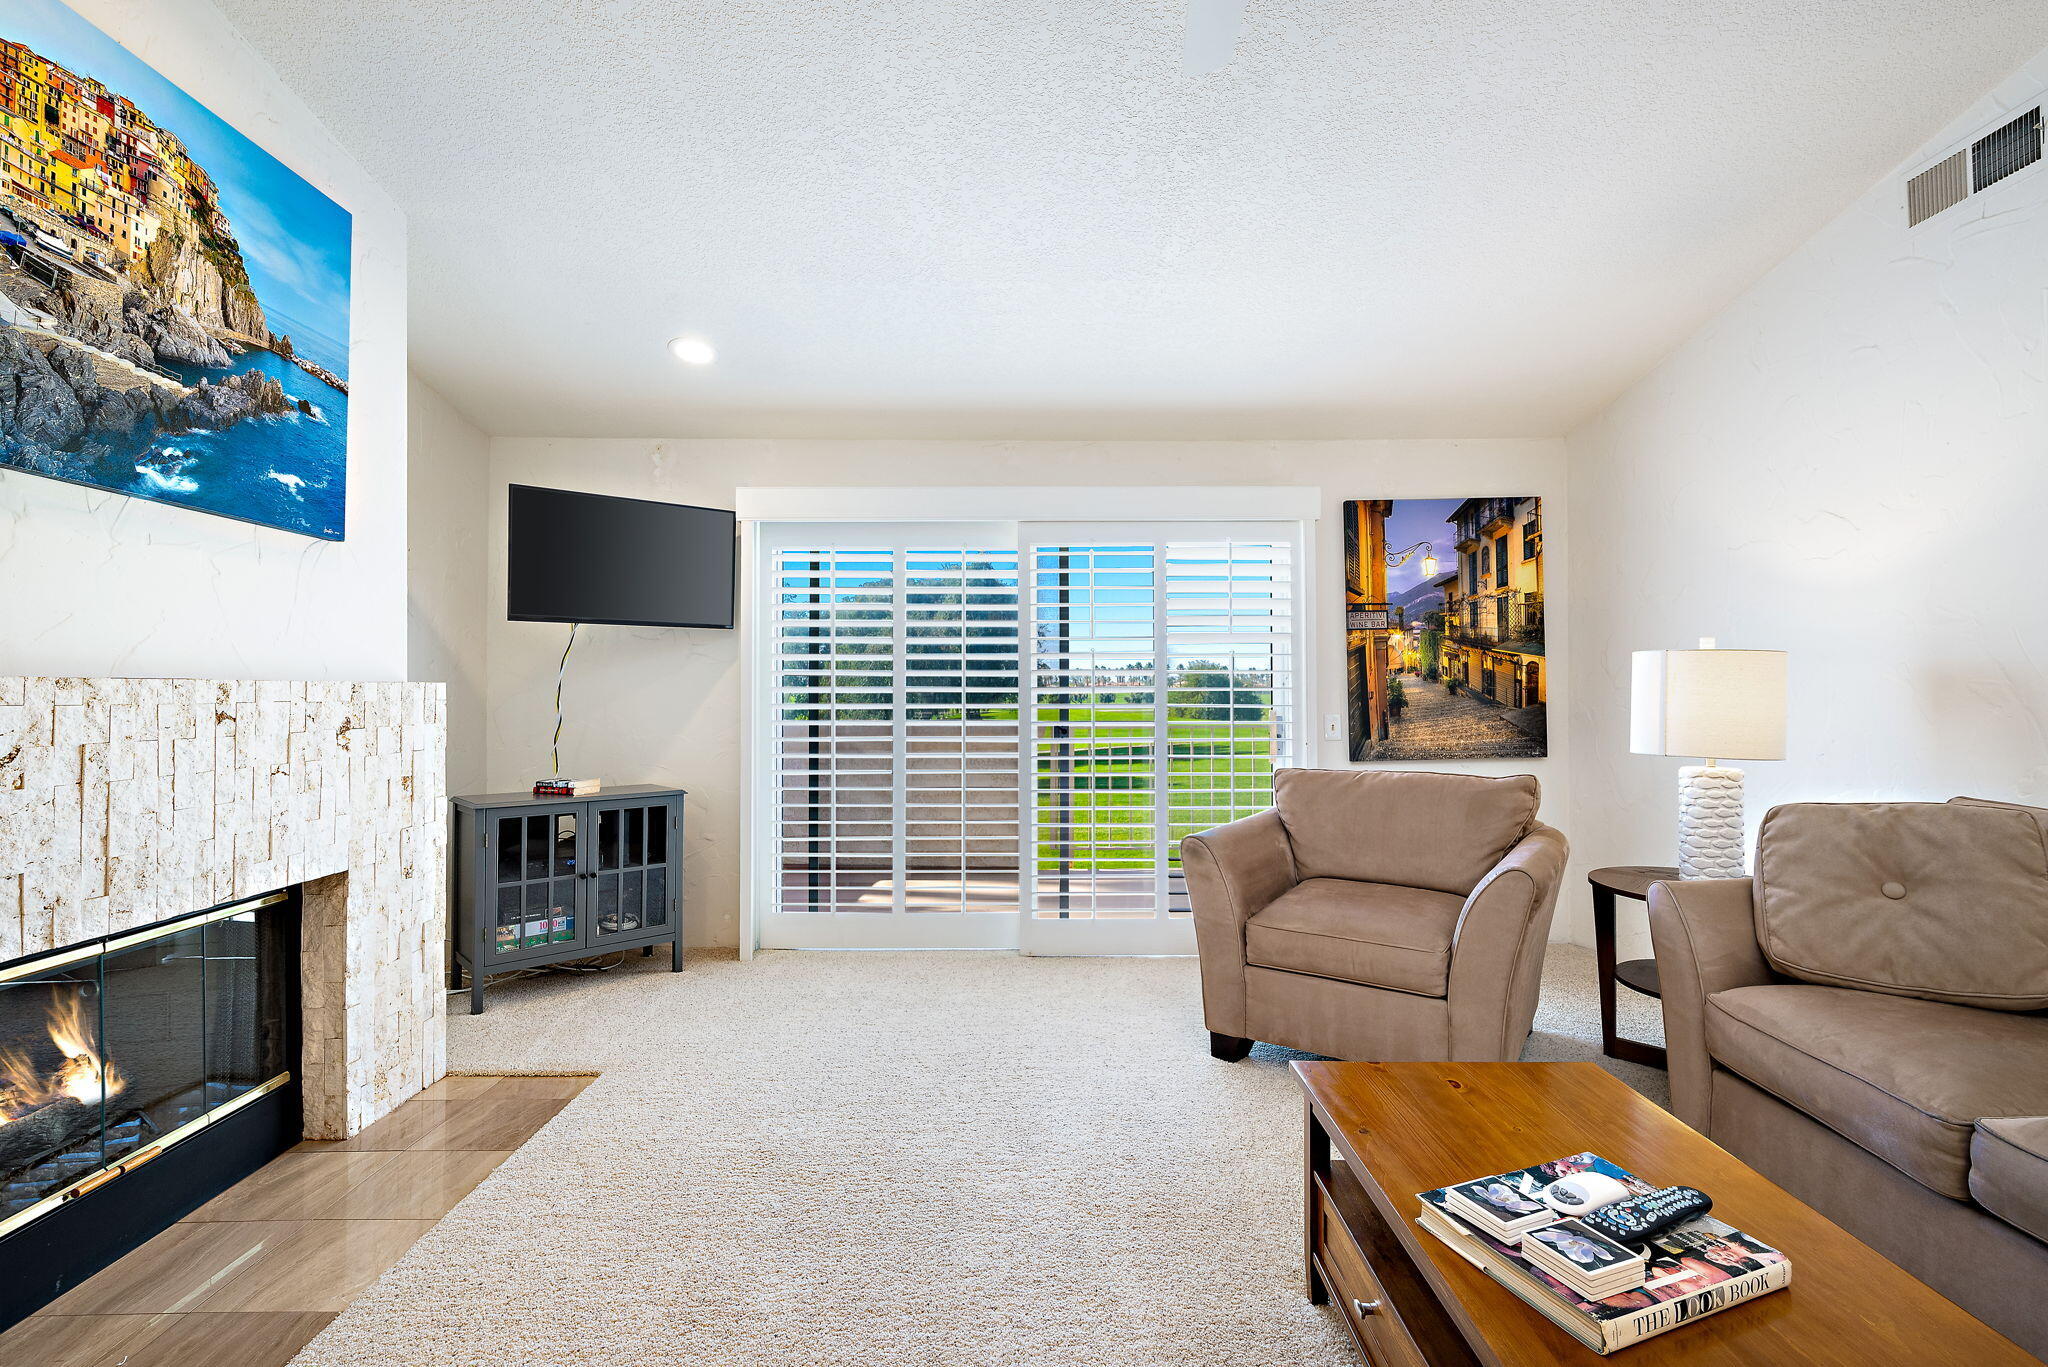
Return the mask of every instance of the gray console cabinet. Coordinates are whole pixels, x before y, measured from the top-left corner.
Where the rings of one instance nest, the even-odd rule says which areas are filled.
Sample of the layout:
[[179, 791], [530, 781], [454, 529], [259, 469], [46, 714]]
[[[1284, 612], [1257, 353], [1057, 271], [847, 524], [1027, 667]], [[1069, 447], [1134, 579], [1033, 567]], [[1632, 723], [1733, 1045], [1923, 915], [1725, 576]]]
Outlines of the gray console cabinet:
[[682, 860], [685, 790], [633, 784], [580, 798], [538, 798], [517, 792], [453, 798], [455, 825], [450, 973], [452, 986], [461, 987], [460, 973], [467, 969], [472, 1013], [482, 1013], [485, 978], [493, 973], [587, 958], [628, 949], [670, 945], [673, 971], [682, 969]]

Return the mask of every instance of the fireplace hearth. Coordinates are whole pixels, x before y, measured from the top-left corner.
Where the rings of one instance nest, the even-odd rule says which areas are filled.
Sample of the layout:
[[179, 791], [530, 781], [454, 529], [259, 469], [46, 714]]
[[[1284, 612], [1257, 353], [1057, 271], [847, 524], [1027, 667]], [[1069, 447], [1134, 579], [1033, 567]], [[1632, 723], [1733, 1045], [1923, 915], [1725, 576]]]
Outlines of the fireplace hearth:
[[299, 896], [287, 890], [0, 966], [0, 1327], [30, 1312], [174, 1221], [294, 1142], [299, 1132], [298, 1046]]

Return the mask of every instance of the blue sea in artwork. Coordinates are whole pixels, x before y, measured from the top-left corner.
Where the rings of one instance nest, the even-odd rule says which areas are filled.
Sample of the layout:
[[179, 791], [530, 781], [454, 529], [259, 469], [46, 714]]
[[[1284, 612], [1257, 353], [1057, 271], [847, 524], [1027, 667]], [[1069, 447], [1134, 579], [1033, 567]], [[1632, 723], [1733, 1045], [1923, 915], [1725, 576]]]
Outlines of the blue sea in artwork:
[[[126, 480], [106, 482], [134, 493], [326, 539], [343, 537], [348, 397], [291, 362], [266, 351], [250, 351], [226, 368], [174, 365], [165, 367], [185, 383], [221, 379], [252, 368], [279, 382], [288, 396], [309, 401], [316, 413], [251, 419], [219, 431], [157, 434], [149, 446], [129, 459]], [[331, 343], [279, 316], [271, 320], [273, 329], [291, 335], [295, 350], [340, 372], [346, 358]]]

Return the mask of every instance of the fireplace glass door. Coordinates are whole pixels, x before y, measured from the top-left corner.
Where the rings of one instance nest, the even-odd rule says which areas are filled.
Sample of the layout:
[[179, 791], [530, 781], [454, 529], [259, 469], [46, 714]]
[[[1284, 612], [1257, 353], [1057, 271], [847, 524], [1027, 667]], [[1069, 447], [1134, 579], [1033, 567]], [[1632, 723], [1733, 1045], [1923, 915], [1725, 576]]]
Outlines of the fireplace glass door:
[[139, 932], [96, 941], [0, 971], [0, 1234], [36, 1216], [74, 1188], [90, 1188], [289, 1079], [289, 972], [297, 971], [288, 947], [296, 931], [278, 918], [296, 914], [286, 893]]

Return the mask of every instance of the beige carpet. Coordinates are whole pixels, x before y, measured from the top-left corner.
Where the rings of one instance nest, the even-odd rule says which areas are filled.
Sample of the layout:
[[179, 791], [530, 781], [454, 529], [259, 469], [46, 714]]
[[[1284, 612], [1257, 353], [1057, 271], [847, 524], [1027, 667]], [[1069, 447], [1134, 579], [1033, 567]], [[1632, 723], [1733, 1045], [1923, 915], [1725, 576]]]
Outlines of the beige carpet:
[[[1030, 959], [990, 953], [769, 953], [744, 966], [728, 955], [695, 955], [680, 976], [643, 961], [599, 978], [538, 978], [493, 991], [485, 1016], [451, 1018], [451, 1062], [458, 1071], [603, 1070], [603, 1076], [493, 1174], [296, 1360], [305, 1367], [454, 1367], [458, 1364], [926, 1365], [1353, 1364], [1339, 1323], [1302, 1299], [1299, 1262], [1299, 1098], [1278, 1050], [1232, 1066], [1208, 1058], [1192, 959]], [[1592, 1057], [1597, 1033], [1587, 952], [1557, 948], [1531, 1058]], [[1662, 1075], [1614, 1064], [1635, 1083]]]

